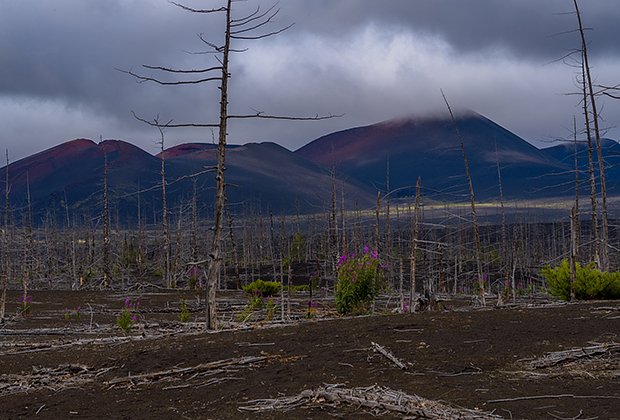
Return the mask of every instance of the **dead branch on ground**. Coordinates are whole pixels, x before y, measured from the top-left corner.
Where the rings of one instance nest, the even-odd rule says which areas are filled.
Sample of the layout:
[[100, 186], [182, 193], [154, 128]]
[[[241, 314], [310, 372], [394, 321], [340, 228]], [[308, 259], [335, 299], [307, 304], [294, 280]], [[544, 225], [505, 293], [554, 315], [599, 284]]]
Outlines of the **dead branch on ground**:
[[295, 396], [272, 399], [266, 399], [249, 401], [245, 406], [239, 407], [239, 411], [258, 412], [270, 410], [279, 410], [288, 411], [300, 407], [309, 407], [330, 404], [336, 406], [342, 404], [351, 405], [355, 407], [362, 407], [372, 412], [383, 413], [390, 413], [417, 418], [457, 418], [467, 420], [472, 419], [498, 419], [502, 417], [492, 414], [479, 411], [459, 408], [453, 408], [445, 404], [376, 385], [368, 387], [348, 388], [343, 388], [339, 385], [332, 384], [313, 390], [305, 390]]

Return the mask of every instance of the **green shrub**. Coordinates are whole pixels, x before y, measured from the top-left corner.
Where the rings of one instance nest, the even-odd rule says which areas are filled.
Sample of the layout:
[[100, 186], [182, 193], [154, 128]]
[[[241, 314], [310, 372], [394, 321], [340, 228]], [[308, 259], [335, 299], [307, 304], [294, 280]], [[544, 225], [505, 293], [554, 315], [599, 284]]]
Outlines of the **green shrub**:
[[190, 313], [188, 305], [186, 301], [182, 299], [180, 306], [180, 313], [179, 317], [181, 322], [184, 323], [188, 322], [190, 319]]
[[[620, 298], [620, 272], [602, 272], [595, 268], [594, 262], [583, 266], [578, 263], [576, 265], [576, 277], [573, 287], [576, 299], [584, 300], [593, 299], [616, 299]], [[570, 285], [571, 273], [569, 261], [565, 259], [555, 269], [548, 266], [542, 269], [541, 273], [547, 282], [548, 292], [552, 295], [566, 301], [570, 300]]]
[[137, 322], [138, 324], [139, 317], [140, 299], [132, 300], [130, 298], [126, 298], [124, 302], [124, 307], [121, 313], [116, 320], [116, 324], [123, 332], [128, 333]]
[[384, 284], [384, 276], [383, 267], [376, 251], [370, 252], [367, 246], [365, 247], [363, 256], [359, 257], [344, 255], [340, 257], [338, 265], [338, 279], [335, 292], [336, 308], [338, 312], [342, 314], [355, 313], [364, 313], [368, 311], [370, 305], [378, 295]]
[[279, 282], [269, 281], [264, 281], [259, 279], [247, 285], [242, 287], [243, 291], [248, 294], [252, 295], [256, 295], [264, 297], [270, 297], [276, 295], [280, 292], [281, 288], [281, 284]]

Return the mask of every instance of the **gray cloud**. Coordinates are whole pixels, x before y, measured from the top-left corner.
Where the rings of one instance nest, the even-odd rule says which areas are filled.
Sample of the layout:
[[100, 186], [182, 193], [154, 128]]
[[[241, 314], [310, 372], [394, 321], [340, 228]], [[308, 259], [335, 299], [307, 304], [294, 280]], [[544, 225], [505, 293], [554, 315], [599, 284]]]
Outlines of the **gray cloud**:
[[[282, 3], [274, 28], [296, 22], [294, 27], [277, 37], [245, 44], [250, 50], [233, 58], [230, 107], [241, 114], [258, 109], [272, 113], [306, 115], [344, 112], [345, 117], [316, 123], [287, 123], [271, 121], [235, 121], [230, 127], [231, 142], [275, 141], [294, 149], [321, 135], [337, 130], [413, 113], [444, 112], [439, 90], [443, 88], [453, 104], [480, 112], [534, 143], [568, 135], [573, 115], [579, 113], [577, 97], [564, 95], [575, 90], [575, 69], [554, 61], [579, 44], [576, 34], [557, 35], [575, 28], [575, 16], [558, 14], [571, 11], [572, 1], [563, 0], [471, 0], [465, 3], [455, 0], [337, 0], [288, 0]], [[165, 87], [137, 82], [114, 68], [140, 70], [141, 63], [191, 68], [212, 66], [211, 56], [186, 54], [204, 48], [195, 34], [203, 32], [208, 39], [221, 40], [222, 16], [193, 15], [161, 0], [94, 1], [70, 0], [5, 0], [0, 3], [0, 114], [4, 124], [0, 142], [18, 158], [76, 137], [127, 139], [154, 153], [154, 131], [131, 118], [131, 109], [144, 116], [179, 121], [216, 121], [218, 106], [217, 86]], [[595, 73], [600, 83], [618, 83], [620, 12], [615, 0], [599, 0], [581, 3], [586, 24], [594, 29], [588, 33]], [[209, 130], [168, 130], [169, 145], [187, 141], [211, 141]], [[604, 104], [609, 135], [619, 138], [618, 101]], [[257, 2], [235, 3], [241, 15], [254, 8]]]

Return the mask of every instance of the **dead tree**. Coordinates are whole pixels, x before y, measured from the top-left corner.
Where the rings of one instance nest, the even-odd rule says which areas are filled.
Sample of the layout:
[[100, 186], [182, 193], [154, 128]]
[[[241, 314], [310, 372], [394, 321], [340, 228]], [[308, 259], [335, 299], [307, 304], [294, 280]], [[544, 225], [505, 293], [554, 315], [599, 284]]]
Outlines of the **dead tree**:
[[165, 157], [165, 140], [164, 131], [161, 125], [159, 125], [157, 119], [155, 119], [160, 136], [160, 152], [161, 167], [160, 171], [161, 181], [162, 209], [162, 228], [163, 250], [163, 266], [162, 275], [164, 286], [169, 288], [173, 286], [171, 274], [171, 244], [168, 219], [167, 197], [166, 186]]
[[[497, 143], [495, 143], [496, 164], [497, 168], [498, 179], [501, 216], [501, 247], [502, 265], [503, 287], [508, 288], [509, 268], [508, 262], [507, 241], [506, 218], [504, 203], [504, 195], [499, 156], [497, 148]], [[515, 292], [513, 288], [512, 292], [513, 296]]]
[[585, 132], [587, 140], [588, 168], [589, 176], [591, 211], [592, 236], [594, 246], [593, 259], [600, 270], [601, 267], [601, 254], [598, 224], [598, 208], [596, 184], [596, 177], [594, 164], [592, 135], [588, 105], [588, 99], [586, 85], [585, 65], [582, 59], [581, 70], [582, 68], [582, 79], [583, 109], [585, 124]]
[[[596, 95], [594, 91], [588, 55], [588, 48], [581, 16], [577, 0], [573, 0], [579, 27], [579, 32], [581, 40], [582, 66], [585, 77], [584, 83], [587, 87], [587, 94], [590, 101], [598, 162], [600, 189], [601, 187], [602, 213], [602, 225], [600, 255], [600, 268], [604, 271], [608, 270], [609, 266], [608, 248], [609, 234], [607, 195], [605, 168], [599, 123], [599, 115], [596, 102]], [[587, 114], [588, 110], [586, 103], [584, 104]]]
[[415, 295], [416, 283], [417, 258], [419, 233], [420, 217], [421, 184], [421, 179], [419, 176], [416, 183], [416, 189], [415, 204], [413, 218], [411, 225], [410, 266], [410, 286], [409, 307], [409, 311], [412, 312], [415, 310], [414, 305], [415, 307], [414, 299]]
[[[230, 57], [232, 53], [243, 53], [246, 49], [236, 49], [232, 47], [232, 42], [264, 39], [281, 33], [290, 28], [292, 24], [276, 30], [258, 33], [257, 31], [265, 30], [279, 12], [275, 5], [262, 12], [259, 6], [254, 12], [240, 18], [234, 18], [232, 11], [233, 0], [226, 0], [224, 6], [207, 9], [199, 9], [173, 2], [173, 4], [188, 12], [202, 14], [225, 13], [224, 43], [219, 45], [208, 40], [200, 33], [199, 40], [209, 48], [208, 52], [214, 54], [217, 58], [219, 65], [214, 67], [195, 69], [181, 69], [143, 65], [144, 69], [162, 72], [169, 75], [195, 77], [188, 80], [167, 81], [156, 77], [146, 76], [130, 71], [120, 70], [143, 82], [153, 82], [163, 86], [195, 85], [210, 82], [219, 82], [220, 97], [219, 118], [218, 123], [168, 123], [164, 127], [218, 128], [217, 164], [215, 170], [216, 179], [213, 234], [209, 258], [201, 263], [208, 263], [206, 286], [206, 329], [217, 329], [216, 288], [223, 261], [222, 253], [223, 241], [223, 220], [225, 212], [225, 169], [228, 121], [232, 119], [318, 120], [336, 117], [334, 115], [306, 117], [299, 117], [272, 115], [259, 111], [249, 114], [230, 114], [229, 109], [228, 89], [230, 76]], [[139, 120], [152, 125], [156, 124], [136, 116]]]
[[10, 280], [9, 240], [9, 193], [10, 189], [9, 180], [9, 154], [7, 148], [6, 153], [5, 189], [4, 228], [2, 232], [2, 294], [0, 302], [0, 321], [4, 320], [5, 316], [7, 292]]
[[103, 286], [107, 289], [110, 285], [111, 280], [110, 269], [110, 217], [109, 206], [108, 183], [108, 173], [109, 169], [108, 164], [107, 153], [104, 151], [103, 193], [103, 209], [102, 213], [103, 225], [103, 261], [102, 265], [103, 277]]
[[479, 293], [482, 306], [485, 306], [485, 287], [482, 269], [482, 255], [479, 224], [478, 224], [473, 185], [463, 139], [449, 103], [442, 90], [442, 95], [447, 107], [454, 125], [455, 131], [460, 144], [469, 190], [473, 232], [477, 267]]

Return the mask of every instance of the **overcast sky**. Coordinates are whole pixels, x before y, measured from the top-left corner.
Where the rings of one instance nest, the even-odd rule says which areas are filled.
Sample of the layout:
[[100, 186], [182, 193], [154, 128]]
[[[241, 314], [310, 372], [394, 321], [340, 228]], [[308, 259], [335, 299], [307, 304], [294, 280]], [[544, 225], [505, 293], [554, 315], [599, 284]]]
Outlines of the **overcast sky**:
[[[577, 25], [570, 0], [281, 0], [279, 13], [269, 30], [295, 23], [292, 28], [278, 36], [257, 41], [236, 42], [234, 48], [250, 48], [247, 52], [233, 56], [230, 104], [232, 113], [251, 113], [255, 110], [284, 115], [346, 114], [341, 118], [319, 122], [239, 121], [231, 123], [229, 142], [274, 141], [293, 150], [329, 132], [411, 114], [445, 113], [440, 87], [455, 107], [474, 109], [538, 146], [559, 137], [570, 137], [573, 116], [580, 113], [578, 97], [566, 95], [577, 90], [575, 69], [557, 60], [579, 45], [578, 35], [570, 32]], [[206, 16], [188, 13], [164, 0], [0, 0], [0, 147], [9, 149], [12, 161], [74, 138], [113, 138], [127, 140], [155, 154], [157, 132], [132, 118], [132, 110], [150, 120], [158, 114], [161, 120], [180, 122], [216, 122], [219, 98], [216, 86], [167, 87], [137, 82], [114, 68], [139, 71], [142, 64], [184, 68], [210, 67], [217, 64], [211, 55], [187, 54], [205, 49], [196, 34], [218, 42], [222, 39], [224, 14]], [[591, 60], [597, 83], [620, 84], [620, 8], [617, 0], [580, 1], [590, 43]], [[608, 136], [620, 139], [620, 101], [601, 100]], [[168, 130], [168, 146], [190, 141], [212, 141], [210, 130]], [[250, 0], [234, 4], [234, 16], [241, 17], [260, 3]], [[188, 5], [199, 7], [223, 4], [217, 0], [188, 1]], [[262, 1], [263, 10], [273, 3]]]

